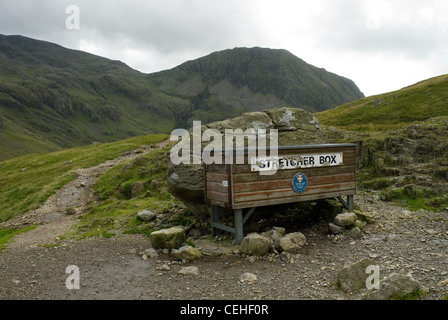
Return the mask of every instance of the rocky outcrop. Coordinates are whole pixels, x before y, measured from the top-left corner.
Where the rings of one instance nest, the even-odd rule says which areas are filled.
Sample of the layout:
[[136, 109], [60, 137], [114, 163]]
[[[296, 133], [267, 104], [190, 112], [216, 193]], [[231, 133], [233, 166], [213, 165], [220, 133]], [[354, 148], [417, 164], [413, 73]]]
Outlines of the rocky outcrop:
[[348, 142], [357, 142], [357, 156], [359, 172], [359, 188], [380, 191], [381, 199], [385, 201], [422, 199], [427, 206], [442, 209], [446, 208], [448, 204], [447, 197], [443, 198], [448, 186], [448, 117], [442, 116], [415, 123], [405, 127], [369, 133], [344, 130], [323, 126], [322, 130], [326, 132], [331, 143]]
[[[257, 112], [247, 113], [235, 118], [201, 126], [202, 132], [208, 129], [213, 129], [218, 130], [224, 137], [226, 129], [233, 130], [240, 129], [244, 131], [248, 129], [266, 129], [268, 135], [272, 129], [278, 130], [278, 140], [279, 146], [298, 145], [321, 144], [328, 142], [327, 136], [320, 129], [317, 119], [310, 113], [302, 109], [286, 108], [280, 108], [276, 109], [269, 109], [263, 112]], [[168, 158], [167, 183], [171, 193], [176, 197], [182, 200], [195, 212], [201, 212], [201, 206], [204, 202], [204, 174], [202, 165], [197, 164], [185, 165], [186, 164], [175, 165]], [[204, 148], [209, 143], [203, 143], [201, 148]], [[266, 146], [270, 145], [269, 138]], [[207, 211], [202, 206], [203, 212]], [[192, 134], [190, 140], [193, 141]]]

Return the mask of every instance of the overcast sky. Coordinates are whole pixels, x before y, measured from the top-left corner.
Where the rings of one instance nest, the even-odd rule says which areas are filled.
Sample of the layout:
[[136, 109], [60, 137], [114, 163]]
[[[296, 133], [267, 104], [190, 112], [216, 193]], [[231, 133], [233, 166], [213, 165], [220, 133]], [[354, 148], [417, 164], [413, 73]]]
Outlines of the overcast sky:
[[[145, 73], [149, 73], [172, 68], [188, 60], [199, 58], [215, 51], [239, 47], [261, 47], [286, 49], [298, 57], [313, 65], [352, 79], [366, 96], [393, 91], [431, 77], [448, 73], [448, 0], [234, 0], [67, 0], [0, 0], [0, 34], [10, 35], [16, 34], [56, 43], [69, 48], [81, 50], [126, 63], [133, 68]], [[79, 25], [77, 25], [76, 12], [71, 10], [70, 4], [79, 8]]]

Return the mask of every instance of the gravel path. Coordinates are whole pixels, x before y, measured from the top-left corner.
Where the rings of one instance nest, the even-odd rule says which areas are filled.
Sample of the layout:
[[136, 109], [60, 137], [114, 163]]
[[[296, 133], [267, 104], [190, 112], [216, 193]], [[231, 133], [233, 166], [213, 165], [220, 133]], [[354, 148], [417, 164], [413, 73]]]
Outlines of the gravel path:
[[[81, 206], [91, 199], [90, 187], [101, 173], [112, 166], [138, 155], [130, 154], [124, 158], [114, 160], [89, 169], [80, 170], [76, 179], [58, 192], [41, 208], [9, 223], [21, 223], [38, 219], [42, 223], [36, 229], [16, 236], [0, 256], [0, 299], [52, 300], [56, 299], [71, 300], [113, 299], [128, 300], [280, 300], [362, 300], [362, 293], [344, 293], [335, 287], [338, 271], [347, 263], [372, 258], [380, 268], [381, 278], [394, 272], [410, 274], [430, 292], [421, 298], [427, 300], [440, 300], [448, 293], [448, 211], [436, 212], [420, 211], [414, 212], [383, 202], [374, 194], [360, 192], [355, 198], [356, 204], [376, 218], [376, 223], [365, 228], [361, 240], [329, 236], [326, 223], [298, 229], [307, 237], [307, 243], [289, 262], [274, 254], [255, 258], [236, 253], [206, 256], [202, 259], [194, 262], [184, 263], [174, 260], [169, 253], [160, 252], [157, 257], [143, 257], [143, 252], [151, 247], [149, 238], [142, 235], [127, 235], [119, 234], [111, 238], [93, 238], [81, 240], [59, 239], [77, 220], [82, 211], [70, 216], [63, 213], [66, 207]], [[67, 290], [66, 281], [70, 275], [65, 269], [72, 264], [79, 268], [80, 289]], [[197, 240], [197, 246], [215, 246], [214, 251], [235, 251], [236, 247], [224, 247], [224, 243]], [[250, 283], [241, 281], [241, 276], [248, 272], [257, 275], [257, 281]], [[189, 266], [198, 267], [198, 274], [179, 274], [180, 269]]]

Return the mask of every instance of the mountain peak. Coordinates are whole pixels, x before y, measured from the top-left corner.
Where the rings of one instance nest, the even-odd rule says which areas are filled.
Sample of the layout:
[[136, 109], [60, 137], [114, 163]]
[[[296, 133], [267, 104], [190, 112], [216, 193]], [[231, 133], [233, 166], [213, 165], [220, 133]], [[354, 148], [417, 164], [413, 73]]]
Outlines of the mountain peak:
[[[159, 88], [167, 92], [172, 92], [184, 96], [196, 96], [208, 91], [208, 95], [216, 97], [229, 107], [246, 111], [259, 111], [276, 106], [298, 107], [312, 112], [327, 110], [344, 103], [353, 101], [365, 97], [358, 87], [350, 80], [311, 65], [284, 49], [273, 49], [257, 47], [250, 48], [239, 47], [215, 52], [198, 59], [188, 61], [175, 68], [150, 75], [150, 77]], [[240, 95], [240, 99], [235, 95]]]

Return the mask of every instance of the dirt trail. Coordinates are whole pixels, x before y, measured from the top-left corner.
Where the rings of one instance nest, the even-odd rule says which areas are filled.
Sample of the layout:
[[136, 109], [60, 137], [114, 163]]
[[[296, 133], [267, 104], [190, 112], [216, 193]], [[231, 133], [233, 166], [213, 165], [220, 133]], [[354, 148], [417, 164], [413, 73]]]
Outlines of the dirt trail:
[[[96, 201], [91, 189], [103, 172], [125, 161], [131, 160], [155, 150], [149, 146], [142, 146], [136, 150], [130, 151], [120, 157], [105, 162], [93, 167], [75, 170], [76, 178], [57, 191], [39, 208], [31, 211], [21, 216], [0, 224], [0, 228], [38, 224], [37, 228], [22, 234], [17, 235], [7, 246], [11, 249], [22, 246], [35, 246], [38, 244], [44, 244], [51, 243], [59, 236], [70, 230], [70, 227], [76, 223], [79, 215], [85, 212], [87, 202]], [[165, 146], [169, 141], [164, 141], [156, 145], [157, 148]], [[72, 209], [71, 215], [66, 213], [68, 209]]]

